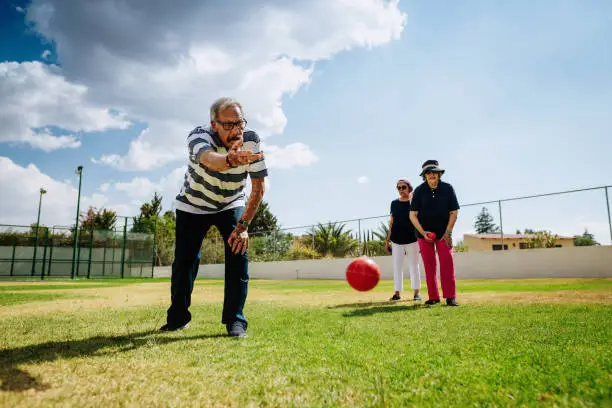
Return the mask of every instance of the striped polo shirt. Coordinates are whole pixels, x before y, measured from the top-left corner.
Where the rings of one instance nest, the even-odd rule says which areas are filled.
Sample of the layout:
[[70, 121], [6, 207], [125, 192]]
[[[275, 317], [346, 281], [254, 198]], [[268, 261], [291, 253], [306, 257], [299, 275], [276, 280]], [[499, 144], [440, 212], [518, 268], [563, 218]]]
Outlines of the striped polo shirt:
[[[264, 159], [257, 160], [250, 164], [241, 166], [218, 172], [210, 169], [200, 163], [200, 155], [208, 149], [224, 155], [227, 150], [211, 127], [206, 127], [197, 127], [191, 131], [187, 139], [189, 160], [182, 187], [175, 200], [174, 207], [179, 210], [199, 214], [206, 214], [218, 212], [245, 205], [245, 188], [248, 174], [251, 178], [262, 178], [268, 175], [267, 169]], [[255, 153], [260, 153], [260, 139], [256, 132], [246, 127], [243, 136], [243, 150], [249, 150]]]

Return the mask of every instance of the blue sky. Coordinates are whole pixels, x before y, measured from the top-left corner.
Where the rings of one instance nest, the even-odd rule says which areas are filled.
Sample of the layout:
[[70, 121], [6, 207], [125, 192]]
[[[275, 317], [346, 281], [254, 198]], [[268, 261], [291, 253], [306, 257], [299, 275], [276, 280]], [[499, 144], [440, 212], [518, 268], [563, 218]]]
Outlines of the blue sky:
[[[22, 127], [43, 122], [33, 113], [14, 125], [17, 136], [0, 136], [0, 153], [9, 174], [22, 179], [4, 178], [0, 187], [12, 200], [3, 200], [1, 223], [29, 223], [35, 214], [38, 184], [46, 183], [62, 193], [44, 202], [43, 223], [68, 224], [74, 209], [74, 167], [85, 165], [83, 192], [86, 204], [111, 207], [130, 216], [156, 190], [162, 191], [168, 209], [185, 161], [182, 143], [189, 128], [208, 121], [207, 106], [224, 91], [243, 98], [248, 120], [261, 133], [270, 156], [269, 190], [265, 198], [284, 227], [387, 214], [397, 177], [409, 177], [416, 186], [421, 162], [435, 157], [447, 171], [444, 178], [455, 186], [461, 204], [611, 184], [612, 82], [612, 3], [605, 1], [466, 1], [462, 2], [402, 1], [398, 4], [364, 0], [351, 7], [339, 1], [236, 3], [214, 12], [230, 12], [240, 4], [243, 16], [259, 16], [265, 9], [271, 25], [258, 43], [249, 43], [246, 17], [231, 29], [199, 32], [176, 29], [187, 16], [162, 10], [148, 10], [144, 18], [130, 8], [93, 10], [87, 1], [67, 10], [60, 0], [42, 0], [32, 3], [14, 1], [0, 11], [0, 58], [4, 62], [57, 64], [57, 71], [38, 71], [39, 66], [13, 65], [0, 78], [0, 101], [43, 113], [52, 137], [71, 134], [75, 139], [38, 141], [24, 136]], [[504, 231], [513, 232], [518, 228], [544, 228], [563, 234], [578, 234], [588, 227], [603, 244], [610, 241], [603, 190], [504, 204]], [[47, 95], [64, 86], [71, 99], [57, 112], [47, 106], [30, 106], [14, 95]], [[459, 235], [470, 231], [479, 206], [462, 210], [457, 228]], [[200, 64], [195, 71], [180, 65], [187, 55]], [[85, 24], [92, 13], [99, 17], [95, 26]], [[211, 12], [200, 4], [191, 14]], [[290, 62], [279, 62], [278, 55], [290, 56]], [[131, 30], [119, 25], [119, 21], [130, 21]], [[55, 87], [46, 87], [50, 80], [63, 82]], [[277, 29], [293, 40], [284, 42]], [[138, 27], [152, 27], [160, 30], [138, 31]], [[489, 208], [499, 223], [495, 205]], [[58, 148], [43, 149], [51, 141]], [[82, 107], [88, 111], [73, 116]], [[79, 85], [88, 91], [81, 96]], [[15, 81], [21, 75], [29, 80]]]

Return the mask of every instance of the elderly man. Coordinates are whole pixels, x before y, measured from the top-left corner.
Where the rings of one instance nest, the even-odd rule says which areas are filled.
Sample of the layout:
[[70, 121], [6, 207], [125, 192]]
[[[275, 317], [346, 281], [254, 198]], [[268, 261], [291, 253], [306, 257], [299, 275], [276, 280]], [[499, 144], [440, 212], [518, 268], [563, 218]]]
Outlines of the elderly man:
[[424, 303], [432, 305], [440, 302], [437, 280], [437, 274], [436, 251], [440, 262], [440, 273], [443, 295], [448, 306], [457, 306], [454, 264], [452, 253], [452, 231], [457, 219], [459, 205], [453, 187], [449, 184], [441, 181], [441, 175], [445, 172], [436, 160], [427, 160], [422, 166], [421, 176], [425, 181], [414, 190], [411, 206], [410, 218], [416, 229], [417, 239], [425, 270], [429, 299]]
[[[175, 200], [176, 216], [176, 231], [175, 258], [172, 266], [171, 289], [171, 305], [167, 312], [167, 322], [160, 331], [173, 331], [188, 328], [191, 317], [189, 310], [193, 288], [199, 265], [199, 253], [204, 238], [211, 225], [217, 227], [225, 242], [225, 283], [222, 319], [230, 336], [245, 337], [248, 323], [242, 311], [246, 300], [249, 280], [247, 250], [249, 244], [248, 229], [264, 194], [264, 179], [267, 175], [267, 170], [260, 147], [260, 140], [256, 132], [247, 128], [241, 104], [230, 98], [220, 98], [210, 107], [210, 126], [194, 128], [187, 138], [189, 161], [183, 185]], [[244, 191], [248, 175], [251, 179], [252, 190], [247, 203]]]

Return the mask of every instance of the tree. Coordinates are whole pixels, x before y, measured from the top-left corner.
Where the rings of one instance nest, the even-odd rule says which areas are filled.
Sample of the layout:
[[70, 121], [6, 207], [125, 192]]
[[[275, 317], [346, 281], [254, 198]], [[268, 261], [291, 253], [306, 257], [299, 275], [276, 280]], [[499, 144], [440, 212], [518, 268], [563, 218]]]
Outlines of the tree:
[[577, 246], [589, 246], [600, 245], [594, 238], [593, 234], [589, 233], [587, 229], [585, 229], [584, 233], [580, 236], [575, 236], [574, 239], [574, 245]]
[[163, 216], [158, 218], [154, 224], [156, 228], [155, 234], [155, 241], [156, 263], [157, 266], [166, 265], [171, 265], [173, 261], [174, 255], [175, 231], [176, 219], [175, 214], [171, 211], [166, 211]]
[[281, 231], [273, 231], [272, 233], [252, 235], [250, 239], [249, 252], [249, 258], [255, 261], [269, 261], [282, 259], [288, 251], [292, 248], [293, 242], [295, 237], [290, 233], [285, 233]]
[[273, 215], [269, 208], [268, 203], [262, 200], [251, 223], [249, 227], [249, 232], [252, 233], [270, 232], [275, 231], [279, 229], [279, 224], [276, 216]]
[[558, 239], [558, 235], [552, 233], [548, 231], [540, 231], [535, 233], [535, 237], [528, 239], [526, 243], [528, 248], [554, 248]]
[[493, 223], [494, 219], [492, 215], [488, 211], [487, 207], [483, 207], [481, 211], [476, 218], [474, 225], [477, 234], [495, 233], [499, 232], [499, 227]]
[[469, 251], [469, 247], [465, 244], [463, 240], [461, 240], [454, 246], [453, 251], [457, 253], [460, 252], [467, 252]]
[[117, 216], [115, 211], [103, 208], [99, 210], [92, 206], [90, 206], [86, 214], [81, 217], [80, 228], [83, 230], [88, 230], [92, 229], [97, 230], [114, 230], [117, 220]]
[[381, 222], [378, 227], [378, 230], [372, 232], [375, 237], [379, 240], [383, 242], [386, 241], [389, 231], [389, 226], [387, 223]]
[[155, 192], [151, 202], [143, 204], [140, 209], [140, 215], [133, 218], [133, 224], [131, 232], [148, 233], [155, 233], [155, 222], [159, 217], [162, 210], [162, 196], [159, 196], [157, 192]]
[[39, 225], [35, 222], [30, 225], [30, 231], [29, 233], [33, 238], [36, 234], [37, 226], [38, 228], [38, 232], [39, 236], [43, 236], [46, 230], [49, 228], [42, 224]]
[[343, 257], [357, 249], [358, 243], [351, 235], [351, 231], [343, 229], [347, 226], [344, 224], [332, 223], [322, 224], [320, 223], [310, 231], [310, 237], [314, 236], [314, 247], [317, 252], [324, 256]]
[[389, 231], [389, 227], [387, 223], [381, 222], [379, 225], [377, 230], [368, 230], [364, 232], [361, 238], [362, 244], [361, 251], [361, 255], [372, 256], [380, 256], [386, 254], [385, 249], [385, 242]]
[[162, 210], [162, 206], [161, 204], [162, 200], [162, 196], [159, 196], [157, 192], [155, 192], [153, 197], [150, 203], [146, 203], [141, 206], [141, 215], [146, 218], [150, 218], [154, 216], [158, 216]]

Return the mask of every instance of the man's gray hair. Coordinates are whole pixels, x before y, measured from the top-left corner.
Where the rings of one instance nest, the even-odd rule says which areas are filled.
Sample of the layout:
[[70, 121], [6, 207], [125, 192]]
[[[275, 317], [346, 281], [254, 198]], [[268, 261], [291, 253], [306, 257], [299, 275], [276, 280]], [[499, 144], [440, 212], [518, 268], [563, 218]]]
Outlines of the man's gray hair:
[[242, 113], [242, 105], [236, 100], [232, 98], [228, 97], [221, 97], [214, 102], [211, 106], [210, 111], [210, 117], [211, 121], [215, 121], [217, 119], [219, 112], [220, 112], [226, 109], [234, 106], [238, 106]]

